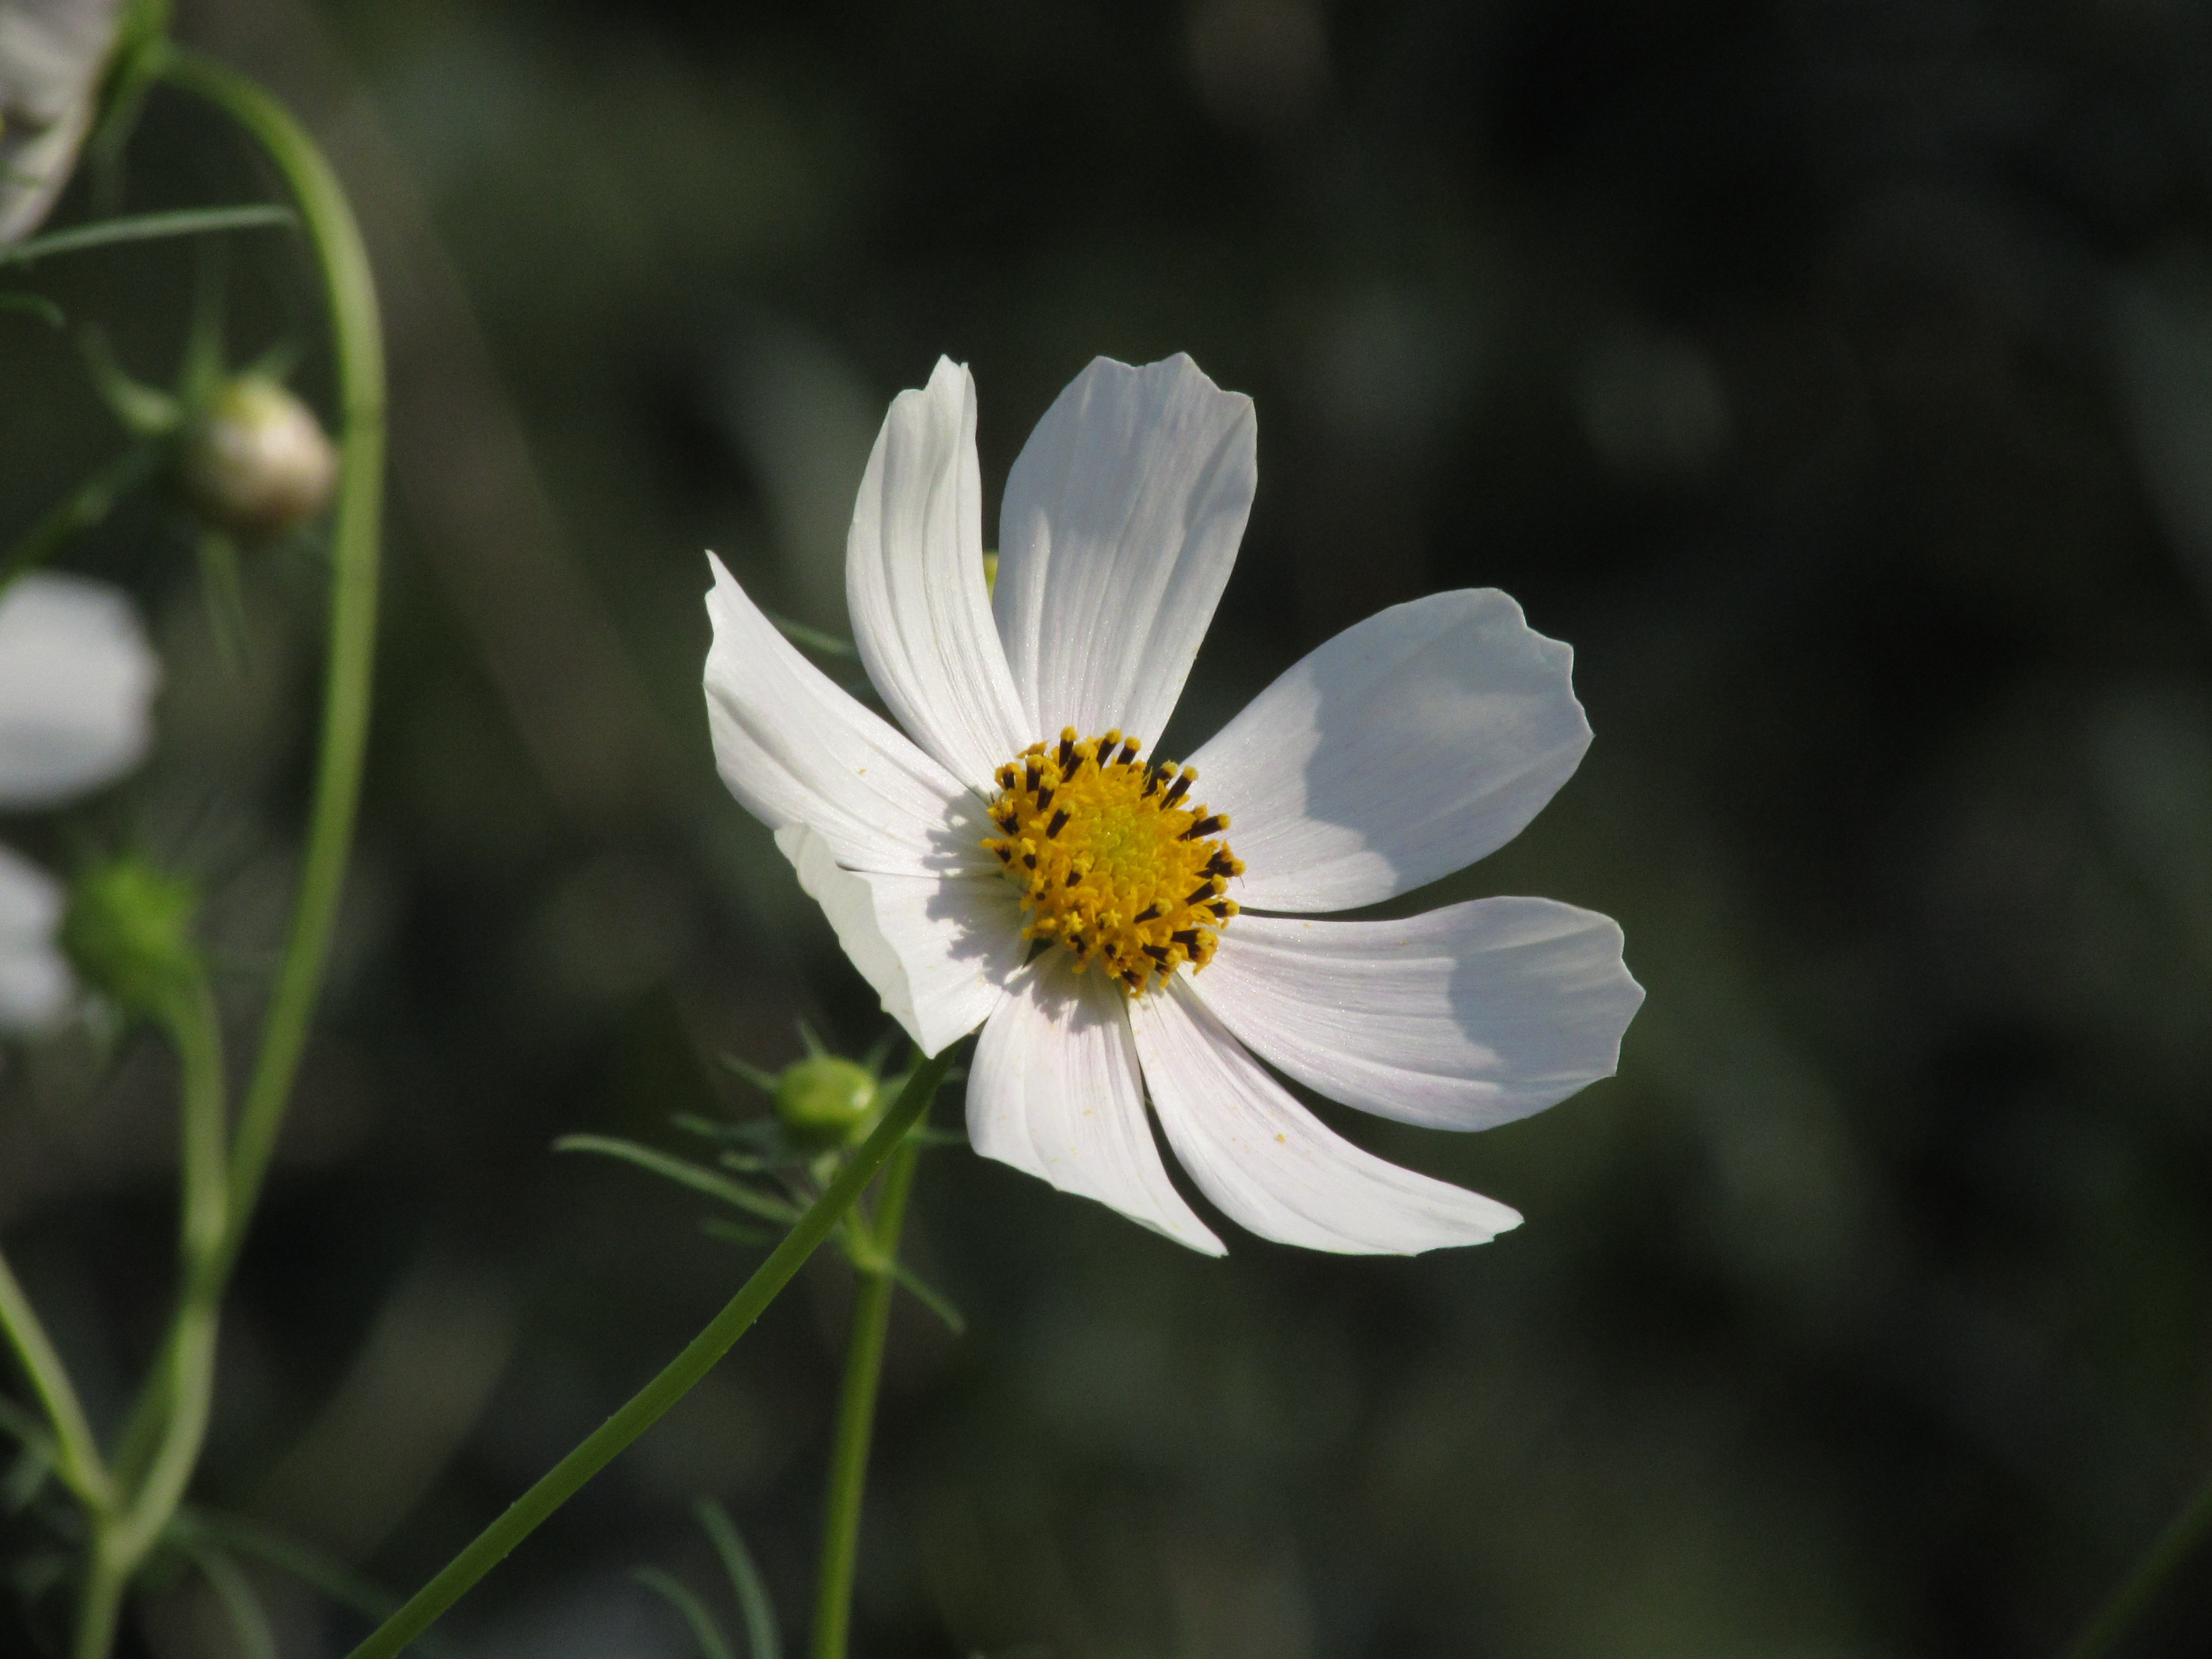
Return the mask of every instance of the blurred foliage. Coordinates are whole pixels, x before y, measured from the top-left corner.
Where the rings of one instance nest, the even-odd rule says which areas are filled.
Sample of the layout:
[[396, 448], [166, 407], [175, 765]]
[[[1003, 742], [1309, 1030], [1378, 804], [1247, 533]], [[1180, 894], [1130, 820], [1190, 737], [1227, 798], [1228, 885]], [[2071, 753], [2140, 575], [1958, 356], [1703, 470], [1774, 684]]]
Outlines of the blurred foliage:
[[[1238, 1659], [2052, 1653], [2212, 1459], [2212, 19], [2175, 1], [1559, 0], [709, 7], [667, 0], [208, 0], [181, 7], [185, 33], [265, 77], [325, 135], [361, 201], [390, 304], [394, 373], [394, 563], [368, 803], [338, 969], [276, 1183], [242, 1267], [204, 1498], [397, 1589], [410, 1588], [702, 1322], [750, 1259], [698, 1230], [709, 1202], [606, 1161], [549, 1155], [569, 1131], [666, 1143], [668, 1117], [760, 1112], [704, 1055], [793, 1060], [802, 1017], [856, 1052], [885, 1024], [769, 843], [714, 782], [698, 699], [706, 545], [799, 621], [840, 630], [842, 526], [883, 404], [946, 351], [975, 367], [988, 498], [1049, 397], [1095, 352], [1143, 362], [1182, 349], [1260, 406], [1261, 489], [1243, 557], [1168, 747], [1184, 750], [1302, 651], [1356, 617], [1437, 587], [1494, 583], [1575, 648], [1597, 742], [1578, 777], [1517, 844], [1421, 899], [1541, 892], [1617, 915], [1650, 995], [1616, 1079], [1528, 1122], [1462, 1140], [1332, 1115], [1368, 1146], [1515, 1203], [1529, 1222], [1492, 1247], [1407, 1262], [1339, 1261], [1235, 1237], [1218, 1263], [963, 1153], [926, 1164], [908, 1255], [970, 1317], [960, 1340], [909, 1303], [896, 1327], [860, 1580], [860, 1642], [872, 1655]], [[655, 1658], [696, 1650], [634, 1568], [719, 1582], [690, 1501], [719, 1498], [754, 1547], [775, 1606], [805, 1607], [847, 1273], [826, 1257], [683, 1408], [499, 1571], [450, 1623], [468, 1653]], [[169, 669], [155, 764], [114, 798], [9, 837], [46, 854], [132, 842], [196, 875], [234, 1007], [250, 1010], [273, 951], [307, 762], [319, 586], [311, 549], [244, 556], [245, 660], [211, 635], [189, 537], [160, 498], [134, 498], [68, 560], [129, 581], [156, 618]], [[0, 1079], [0, 1224], [101, 1415], [152, 1342], [170, 1258], [165, 1080], [150, 1047], [31, 1048]], [[68, 333], [0, 313], [0, 529], [19, 534], [109, 455], [113, 437]], [[87, 252], [13, 276], [147, 374], [175, 360], [194, 279], [184, 247]], [[132, 210], [253, 199], [263, 187], [220, 126], [156, 94], [121, 181]], [[237, 354], [300, 348], [299, 387], [327, 403], [328, 374], [297, 247], [267, 231], [234, 245], [228, 318]], [[286, 1659], [338, 1652], [362, 1626], [283, 1577], [248, 1565]], [[226, 1651], [219, 1601], [189, 1583], [148, 1604], [135, 1638], [167, 1659]], [[2203, 1573], [2167, 1596], [2130, 1653], [2203, 1652], [2212, 1606]]]

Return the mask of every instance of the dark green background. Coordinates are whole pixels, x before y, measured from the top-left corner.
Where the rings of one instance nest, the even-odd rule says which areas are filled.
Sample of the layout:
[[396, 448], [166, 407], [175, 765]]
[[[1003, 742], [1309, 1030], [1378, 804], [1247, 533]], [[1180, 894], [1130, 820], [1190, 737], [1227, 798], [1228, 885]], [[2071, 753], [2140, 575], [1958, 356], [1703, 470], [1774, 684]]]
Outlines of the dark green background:
[[[1597, 740], [1578, 776], [1515, 846], [1422, 897], [1540, 892], [1617, 915], [1649, 995], [1613, 1079], [1529, 1121], [1465, 1139], [1332, 1115], [1367, 1146], [1520, 1206], [1528, 1224], [1493, 1246], [1408, 1261], [1335, 1260], [1231, 1236], [1218, 1263], [957, 1150], [924, 1165], [913, 1252], [972, 1322], [957, 1341], [909, 1303], [896, 1322], [861, 1572], [857, 1654], [1115, 1659], [1727, 1659], [2053, 1653], [2183, 1498], [2212, 1452], [2212, 27], [2180, 1], [1393, 3], [688, 5], [509, 0], [186, 4], [184, 33], [269, 80], [321, 133], [361, 200], [390, 306], [395, 394], [390, 586], [368, 802], [340, 954], [288, 1151], [241, 1272], [202, 1498], [281, 1524], [408, 1589], [679, 1346], [748, 1269], [746, 1252], [699, 1235], [700, 1203], [635, 1171], [548, 1151], [572, 1129], [665, 1139], [672, 1110], [757, 1110], [702, 1057], [791, 1058], [801, 1016], [857, 1050], [885, 1024], [767, 839], [715, 782], [698, 693], [708, 545], [770, 604], [839, 629], [842, 522], [884, 404], [948, 352], [975, 370], [988, 508], [1033, 420], [1088, 358], [1188, 353], [1259, 404], [1261, 483], [1249, 537], [1168, 747], [1185, 750], [1306, 647], [1379, 606], [1451, 585], [1499, 585], [1571, 645]], [[449, 1621], [459, 1651], [547, 1659], [685, 1654], [683, 1630], [627, 1573], [658, 1563], [714, 1588], [690, 1498], [727, 1503], [800, 1635], [847, 1280], [812, 1268], [698, 1395], [499, 1571]], [[45, 857], [131, 840], [202, 876], [244, 1044], [277, 932], [308, 755], [321, 586], [313, 552], [276, 549], [252, 563], [253, 660], [223, 669], [172, 510], [142, 501], [67, 556], [141, 595], [169, 665], [156, 761], [102, 801], [6, 832]], [[170, 1271], [169, 1079], [157, 1048], [63, 1037], [9, 1056], [0, 1094], [0, 1223], [104, 1417], [152, 1343]], [[117, 443], [63, 335], [0, 316], [0, 534], [13, 535]], [[32, 283], [164, 378], [182, 334], [194, 258], [174, 244], [42, 265]], [[126, 206], [249, 199], [269, 186], [219, 122], [159, 95], [132, 150]], [[301, 386], [327, 399], [327, 359], [299, 250], [261, 232], [231, 243], [234, 349], [302, 343]], [[226, 1651], [206, 1598], [186, 1585], [148, 1601], [131, 1638], [179, 1659]], [[289, 1659], [340, 1653], [361, 1626], [270, 1579]], [[2182, 1656], [2212, 1642], [2201, 1566], [2128, 1650]]]

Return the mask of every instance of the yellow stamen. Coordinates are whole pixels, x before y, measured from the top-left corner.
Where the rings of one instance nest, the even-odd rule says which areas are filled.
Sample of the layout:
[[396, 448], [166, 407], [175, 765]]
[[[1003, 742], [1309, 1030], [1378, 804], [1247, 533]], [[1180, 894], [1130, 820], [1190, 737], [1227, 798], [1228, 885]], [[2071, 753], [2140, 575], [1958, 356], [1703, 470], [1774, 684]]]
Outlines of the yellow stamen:
[[1096, 962], [1133, 998], [1187, 962], [1201, 969], [1213, 958], [1219, 930], [1239, 908], [1224, 896], [1228, 881], [1245, 870], [1221, 837], [1231, 820], [1188, 799], [1196, 770], [1138, 761], [1141, 743], [1116, 731], [1083, 739], [1070, 726], [1056, 743], [1036, 743], [996, 774], [1000, 790], [988, 811], [1000, 834], [982, 842], [1023, 896], [1025, 939], [1054, 940], [1073, 954], [1078, 972]]

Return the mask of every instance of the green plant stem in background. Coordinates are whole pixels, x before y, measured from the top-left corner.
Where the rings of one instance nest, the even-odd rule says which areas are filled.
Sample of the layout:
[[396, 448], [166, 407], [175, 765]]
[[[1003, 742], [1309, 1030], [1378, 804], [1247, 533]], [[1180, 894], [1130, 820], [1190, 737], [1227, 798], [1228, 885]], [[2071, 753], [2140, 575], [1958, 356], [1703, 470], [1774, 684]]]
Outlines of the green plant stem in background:
[[873, 1224], [855, 1226], [868, 1248], [866, 1255], [855, 1257], [857, 1273], [847, 1358], [830, 1465], [811, 1647], [811, 1659], [845, 1659], [849, 1637], [851, 1603], [866, 1476], [890, 1316], [896, 1287], [896, 1264], [906, 1205], [917, 1167], [921, 1145], [910, 1135], [901, 1145], [890, 1164]]
[[[163, 77], [222, 109], [251, 135], [276, 165], [291, 191], [324, 277], [337, 364], [341, 420], [339, 478], [333, 510], [325, 689], [319, 750], [302, 868], [283, 955], [230, 1152], [228, 1217], [215, 1276], [218, 1295], [241, 1246], [276, 1142], [326, 965], [354, 830], [368, 727], [377, 613], [384, 465], [386, 386], [381, 322], [365, 244], [337, 176], [312, 141], [281, 104], [251, 80], [198, 54], [176, 48], [161, 66]], [[115, 1462], [120, 1478], [135, 1481], [155, 1445], [166, 1402], [162, 1379], [174, 1370], [174, 1354], [167, 1350], [133, 1413]], [[172, 1351], [185, 1336], [182, 1312], [167, 1342]]]
[[708, 1373], [835, 1229], [880, 1169], [906, 1146], [908, 1132], [924, 1118], [951, 1062], [951, 1051], [920, 1064], [881, 1122], [763, 1264], [701, 1334], [668, 1365], [488, 1527], [397, 1613], [356, 1648], [349, 1659], [392, 1659], [620, 1452], [643, 1433]]
[[96, 1515], [112, 1502], [112, 1486], [74, 1385], [46, 1330], [4, 1256], [0, 1256], [0, 1322], [44, 1407], [55, 1437], [56, 1473], [83, 1505]]
[[107, 1659], [129, 1578], [158, 1541], [184, 1495], [204, 1443], [212, 1402], [222, 1264], [229, 1205], [227, 1091], [219, 1014], [204, 974], [178, 990], [163, 1021], [179, 1055], [182, 1188], [179, 1309], [164, 1353], [161, 1394], [167, 1405], [146, 1472], [117, 1502], [94, 1516], [76, 1627], [75, 1659]]
[[2191, 1556], [2212, 1539], [2212, 1479], [2207, 1480], [2069, 1649], [2067, 1659], [2101, 1659], [2148, 1610], [2159, 1591]]
[[331, 536], [332, 573], [323, 726], [309, 829], [299, 889], [255, 1066], [242, 1103], [231, 1158], [232, 1213], [225, 1261], [235, 1257], [276, 1144], [325, 968], [353, 834], [368, 728], [376, 625], [384, 466], [386, 386], [381, 320], [364, 241], [342, 187], [327, 161], [286, 109], [256, 83], [213, 60], [179, 49], [162, 67], [164, 77], [222, 109], [252, 136], [276, 164], [290, 188], [323, 270], [336, 353], [341, 421], [341, 458]]

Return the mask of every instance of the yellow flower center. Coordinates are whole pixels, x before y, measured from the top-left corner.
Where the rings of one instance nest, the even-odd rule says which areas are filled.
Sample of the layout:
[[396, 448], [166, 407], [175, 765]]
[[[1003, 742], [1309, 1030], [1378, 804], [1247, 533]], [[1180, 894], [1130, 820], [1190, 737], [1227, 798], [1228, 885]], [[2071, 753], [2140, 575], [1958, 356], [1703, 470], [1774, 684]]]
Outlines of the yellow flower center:
[[1220, 837], [1230, 820], [1186, 798], [1197, 774], [1193, 768], [1137, 761], [1141, 743], [1116, 731], [1082, 740], [1070, 726], [1054, 745], [1039, 742], [997, 772], [1000, 791], [988, 813], [1002, 834], [982, 841], [1023, 895], [1024, 938], [1056, 942], [1073, 954], [1078, 972], [1096, 960], [1133, 998], [1187, 962], [1201, 969], [1213, 957], [1219, 930], [1239, 908], [1224, 896], [1228, 880], [1245, 869]]

